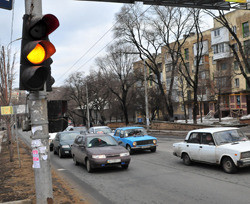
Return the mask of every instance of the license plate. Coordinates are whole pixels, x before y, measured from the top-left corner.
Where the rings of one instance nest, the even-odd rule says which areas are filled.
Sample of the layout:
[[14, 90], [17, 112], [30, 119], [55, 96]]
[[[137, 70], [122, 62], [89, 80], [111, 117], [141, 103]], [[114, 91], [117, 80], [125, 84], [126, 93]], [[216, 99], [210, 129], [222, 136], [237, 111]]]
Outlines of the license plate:
[[69, 153], [69, 151], [65, 151], [65, 153]]
[[108, 160], [107, 163], [117, 163], [121, 162], [121, 159], [110, 159], [112, 160]]
[[149, 148], [151, 146], [141, 146], [141, 148]]

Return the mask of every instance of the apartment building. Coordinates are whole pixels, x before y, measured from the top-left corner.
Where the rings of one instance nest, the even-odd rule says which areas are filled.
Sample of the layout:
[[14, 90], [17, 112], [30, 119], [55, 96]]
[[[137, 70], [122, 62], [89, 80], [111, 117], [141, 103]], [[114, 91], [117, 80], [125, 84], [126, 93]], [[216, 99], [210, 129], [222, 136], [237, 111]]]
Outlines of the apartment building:
[[[247, 85], [246, 80], [241, 73], [240, 70], [239, 64], [236, 59], [230, 46], [233, 46], [239, 54], [239, 50], [236, 41], [229, 31], [214, 19], [214, 27], [211, 33], [212, 60], [212, 66], [210, 66], [216, 83], [217, 89], [220, 88], [220, 109], [223, 116], [227, 116], [238, 117], [243, 115], [250, 114], [250, 90]], [[244, 52], [250, 54], [250, 33], [249, 29], [250, 17], [250, 12], [245, 10], [236, 10], [227, 14], [226, 17], [231, 27], [236, 35], [243, 46]], [[214, 103], [210, 103], [210, 111], [216, 113], [216, 107]], [[250, 73], [244, 65], [243, 68], [248, 77], [250, 77]], [[240, 55], [240, 62], [242, 59]]]
[[[238, 117], [243, 115], [250, 114], [250, 87], [248, 87], [245, 79], [240, 72], [239, 63], [237, 62], [230, 46], [233, 46], [238, 53], [238, 49], [236, 41], [227, 29], [214, 19], [214, 25], [212, 29], [207, 30], [202, 33], [203, 38], [199, 45], [203, 49], [201, 50], [197, 49], [197, 37], [193, 32], [188, 36], [182, 49], [182, 55], [185, 61], [185, 64], [192, 76], [194, 75], [196, 66], [196, 56], [201, 54], [201, 59], [199, 63], [198, 88], [199, 113], [198, 117], [206, 115], [218, 115], [219, 109], [223, 117], [227, 116]], [[184, 119], [184, 106], [189, 119], [192, 119], [193, 99], [193, 90], [186, 82], [182, 80], [180, 74], [176, 71], [174, 75], [174, 86], [172, 94], [172, 99], [174, 102], [174, 113], [176, 118], [180, 119]], [[226, 14], [226, 17], [232, 29], [233, 29], [244, 48], [244, 52], [249, 54], [250, 59], [250, 33], [249, 29], [250, 17], [250, 12], [246, 10], [236, 10]], [[162, 79], [166, 87], [166, 91], [168, 91], [173, 67], [171, 58], [166, 48], [162, 46], [161, 55], [159, 65], [161, 65], [162, 75]], [[247, 77], [250, 77], [250, 71], [246, 70]], [[242, 61], [241, 56], [239, 61]]]

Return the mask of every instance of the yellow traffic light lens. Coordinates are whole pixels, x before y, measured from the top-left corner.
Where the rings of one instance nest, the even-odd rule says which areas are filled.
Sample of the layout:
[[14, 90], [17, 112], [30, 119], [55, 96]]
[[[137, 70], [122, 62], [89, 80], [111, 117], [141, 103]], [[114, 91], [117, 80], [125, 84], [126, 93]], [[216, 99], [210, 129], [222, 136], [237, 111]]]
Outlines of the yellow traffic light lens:
[[43, 62], [45, 60], [46, 54], [45, 50], [43, 46], [39, 44], [37, 44], [35, 48], [28, 54], [27, 58], [31, 63], [35, 64], [39, 64]]

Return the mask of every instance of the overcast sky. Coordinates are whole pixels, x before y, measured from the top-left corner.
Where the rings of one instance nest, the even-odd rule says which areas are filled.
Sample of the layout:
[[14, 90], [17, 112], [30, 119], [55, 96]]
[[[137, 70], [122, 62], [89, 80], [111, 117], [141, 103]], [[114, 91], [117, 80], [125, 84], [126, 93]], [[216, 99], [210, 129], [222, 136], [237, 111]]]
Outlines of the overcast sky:
[[[119, 12], [123, 4], [117, 3], [90, 2], [86, 1], [63, 0], [42, 0], [42, 14], [54, 14], [59, 20], [60, 24], [59, 28], [52, 33], [49, 37], [51, 42], [55, 45], [56, 53], [52, 56], [53, 62], [51, 66], [52, 70], [52, 75], [55, 79], [55, 84], [52, 86], [60, 86], [64, 84], [64, 80], [71, 74], [78, 71], [81, 71], [88, 75], [91, 69], [96, 69], [94, 59], [105, 54], [105, 48], [113, 39], [111, 29], [115, 22], [115, 14]], [[11, 47], [12, 45], [12, 53], [16, 52], [17, 56], [15, 70], [17, 73], [14, 87], [18, 89], [19, 81], [20, 54], [21, 40], [15, 41], [17, 39], [22, 37], [22, 18], [25, 12], [25, 0], [15, 0], [14, 10], [13, 33]], [[13, 11], [6, 10], [0, 8], [0, 26], [1, 30], [0, 35], [0, 45], [8, 46], [11, 40], [11, 27]], [[212, 18], [210, 16], [206, 21], [212, 22]], [[211, 28], [212, 23], [207, 27]], [[149, 6], [144, 6], [146, 10]]]
[[[95, 69], [94, 65], [93, 56], [101, 56], [105, 54], [105, 49], [103, 49], [108, 43], [112, 41], [112, 32], [108, 32], [115, 22], [115, 13], [119, 12], [123, 4], [115, 3], [92, 2], [68, 0], [42, 0], [42, 10], [43, 14], [53, 14], [59, 19], [60, 25], [58, 29], [56, 30], [49, 36], [50, 40], [55, 46], [57, 51], [52, 57], [53, 61], [52, 68], [52, 75], [56, 81], [53, 86], [59, 86], [63, 85], [64, 79], [68, 77], [71, 73], [78, 71], [84, 71], [87, 75], [90, 69]], [[9, 45], [11, 38], [11, 33], [12, 11], [6, 10], [0, 8], [0, 26], [1, 30], [0, 35], [0, 45]], [[25, 13], [24, 0], [15, 0], [14, 11], [13, 32], [12, 41], [22, 37], [22, 17]], [[12, 52], [17, 52], [16, 67], [17, 76], [14, 87], [18, 87], [19, 79], [19, 70], [20, 52], [21, 40], [12, 43]], [[80, 60], [76, 65], [75, 63], [80, 59]], [[103, 37], [106, 32], [107, 34]]]

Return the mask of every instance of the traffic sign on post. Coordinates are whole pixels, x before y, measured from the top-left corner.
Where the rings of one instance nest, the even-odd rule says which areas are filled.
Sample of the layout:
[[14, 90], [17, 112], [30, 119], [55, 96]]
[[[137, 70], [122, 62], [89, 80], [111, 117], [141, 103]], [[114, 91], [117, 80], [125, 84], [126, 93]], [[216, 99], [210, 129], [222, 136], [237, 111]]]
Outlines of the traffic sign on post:
[[21, 59], [19, 87], [20, 90], [37, 91], [44, 90], [44, 85], [46, 81], [46, 91], [52, 91], [52, 84], [54, 83], [54, 79], [51, 75], [51, 65], [53, 61], [50, 57], [56, 52], [54, 45], [48, 40], [48, 35], [58, 28], [59, 24], [58, 19], [54, 15], [50, 14], [45, 15], [40, 18], [34, 18], [29, 15], [25, 14], [23, 18], [23, 29], [21, 51]]
[[14, 1], [10, 0], [0, 0], [0, 8], [7, 9], [8, 10], [12, 10], [12, 2]]

